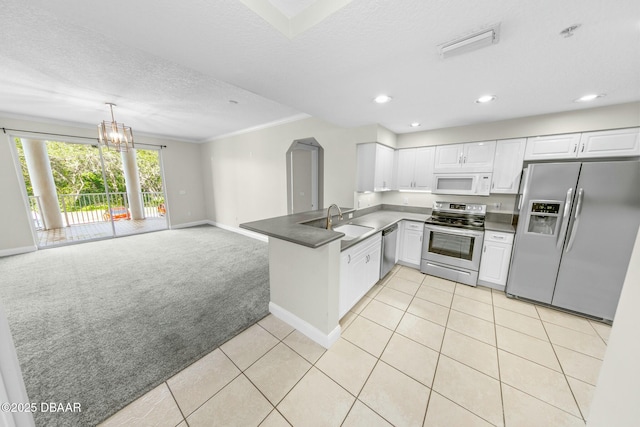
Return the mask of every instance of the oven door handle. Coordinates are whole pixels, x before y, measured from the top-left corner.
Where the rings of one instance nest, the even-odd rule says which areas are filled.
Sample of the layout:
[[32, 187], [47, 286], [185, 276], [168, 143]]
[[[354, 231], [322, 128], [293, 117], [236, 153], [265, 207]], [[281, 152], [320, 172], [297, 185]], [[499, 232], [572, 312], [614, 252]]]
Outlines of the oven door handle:
[[449, 234], [478, 238], [484, 235], [484, 231], [479, 231], [459, 229], [454, 227], [439, 226], [435, 226], [430, 224], [425, 224], [425, 231], [434, 231]]

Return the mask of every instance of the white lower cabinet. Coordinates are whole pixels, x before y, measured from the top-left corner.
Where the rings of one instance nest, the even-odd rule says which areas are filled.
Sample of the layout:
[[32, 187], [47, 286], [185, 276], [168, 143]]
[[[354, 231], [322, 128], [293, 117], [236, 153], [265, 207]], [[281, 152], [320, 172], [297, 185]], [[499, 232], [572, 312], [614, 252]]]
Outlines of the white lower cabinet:
[[345, 250], [341, 253], [340, 266], [339, 316], [341, 319], [375, 284], [379, 279], [380, 272], [381, 252], [381, 232], [354, 246]]
[[506, 233], [490, 231], [485, 231], [485, 235], [478, 279], [478, 284], [484, 285], [501, 290], [505, 289], [510, 262], [514, 235], [510, 233]]
[[420, 267], [422, 248], [422, 242], [424, 230], [424, 222], [410, 221], [404, 220], [401, 225], [400, 247], [398, 259], [400, 263], [416, 268]]

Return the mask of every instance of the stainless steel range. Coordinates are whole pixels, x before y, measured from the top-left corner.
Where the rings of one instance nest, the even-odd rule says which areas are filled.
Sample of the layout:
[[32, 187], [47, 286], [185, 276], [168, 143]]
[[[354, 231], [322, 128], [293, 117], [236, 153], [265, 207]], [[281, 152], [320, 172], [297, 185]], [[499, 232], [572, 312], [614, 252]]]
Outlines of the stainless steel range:
[[486, 213], [486, 205], [437, 201], [433, 204], [432, 215], [425, 222], [424, 229], [421, 270], [424, 273], [473, 286], [476, 286], [484, 235], [484, 224]]

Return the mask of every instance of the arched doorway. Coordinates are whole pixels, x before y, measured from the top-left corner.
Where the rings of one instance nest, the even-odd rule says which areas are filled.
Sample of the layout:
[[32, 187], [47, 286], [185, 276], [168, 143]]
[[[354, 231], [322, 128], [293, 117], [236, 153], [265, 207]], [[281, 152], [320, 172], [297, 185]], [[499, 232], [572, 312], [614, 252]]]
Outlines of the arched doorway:
[[324, 151], [321, 145], [317, 142], [315, 138], [303, 138], [305, 139], [294, 140], [286, 154], [287, 174], [287, 202], [289, 214], [321, 209], [323, 208], [324, 156]]

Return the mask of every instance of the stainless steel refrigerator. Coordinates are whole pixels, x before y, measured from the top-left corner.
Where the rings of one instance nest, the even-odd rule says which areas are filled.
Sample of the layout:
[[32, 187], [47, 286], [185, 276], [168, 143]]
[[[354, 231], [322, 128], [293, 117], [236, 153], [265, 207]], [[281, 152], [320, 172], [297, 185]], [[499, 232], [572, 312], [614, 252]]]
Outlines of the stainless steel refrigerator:
[[610, 161], [604, 162], [540, 163], [528, 165], [523, 184], [522, 201], [510, 269], [506, 289], [507, 294], [513, 295], [549, 304], [604, 319], [613, 320], [640, 221], [640, 161]]

